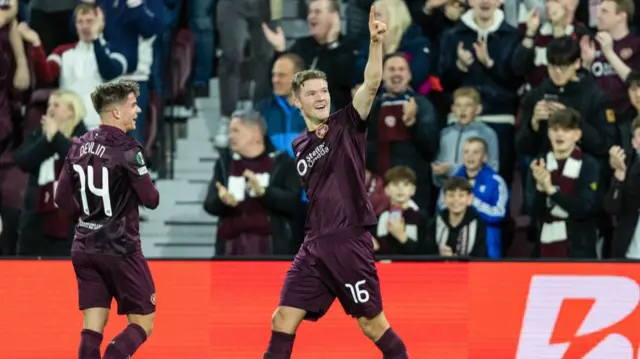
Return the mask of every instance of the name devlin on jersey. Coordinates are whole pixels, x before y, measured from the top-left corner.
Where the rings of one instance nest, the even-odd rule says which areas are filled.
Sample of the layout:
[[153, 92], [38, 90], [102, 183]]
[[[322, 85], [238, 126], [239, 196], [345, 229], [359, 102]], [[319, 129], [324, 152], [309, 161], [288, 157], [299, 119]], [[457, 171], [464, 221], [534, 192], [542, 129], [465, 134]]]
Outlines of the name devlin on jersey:
[[311, 170], [317, 161], [329, 153], [329, 147], [325, 143], [321, 143], [312, 151], [303, 158], [297, 161], [297, 170], [300, 176], [304, 176], [310, 168]]
[[102, 157], [106, 151], [106, 147], [100, 144], [97, 144], [93, 142], [89, 142], [81, 146], [80, 151], [80, 156], [84, 156], [88, 154], [90, 154], [94, 155], [98, 157]]

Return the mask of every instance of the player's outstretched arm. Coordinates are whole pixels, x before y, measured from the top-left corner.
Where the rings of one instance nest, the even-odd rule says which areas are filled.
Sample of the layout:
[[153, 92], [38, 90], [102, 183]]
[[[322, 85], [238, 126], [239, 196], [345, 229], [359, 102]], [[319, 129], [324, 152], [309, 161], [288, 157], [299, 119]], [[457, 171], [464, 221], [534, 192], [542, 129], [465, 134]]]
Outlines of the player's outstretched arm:
[[369, 55], [364, 74], [364, 82], [356, 92], [353, 99], [353, 105], [362, 120], [366, 120], [369, 114], [382, 79], [382, 69], [383, 55], [382, 42], [383, 36], [387, 29], [386, 24], [375, 20], [375, 10], [373, 5], [370, 10], [369, 19], [370, 41]]

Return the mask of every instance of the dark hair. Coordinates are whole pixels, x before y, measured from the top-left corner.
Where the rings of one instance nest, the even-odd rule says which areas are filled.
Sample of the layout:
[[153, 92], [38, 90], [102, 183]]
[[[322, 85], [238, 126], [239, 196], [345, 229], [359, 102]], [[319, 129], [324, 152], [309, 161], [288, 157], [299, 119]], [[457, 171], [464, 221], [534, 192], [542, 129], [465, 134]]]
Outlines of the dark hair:
[[385, 65], [388, 60], [395, 58], [401, 58], [405, 60], [408, 65], [408, 61], [404, 53], [400, 52], [393, 52], [395, 53], [391, 53], [384, 56], [383, 61], [383, 66]]
[[469, 143], [480, 143], [483, 147], [485, 154], [488, 154], [488, 145], [487, 141], [483, 138], [481, 137], [475, 136], [469, 138], [464, 142]]
[[548, 128], [559, 127], [563, 129], [569, 129], [573, 130], [580, 129], [581, 115], [575, 110], [571, 108], [565, 108], [555, 112], [549, 117], [548, 122]]
[[384, 184], [385, 186], [391, 183], [397, 182], [406, 181], [416, 186], [417, 181], [417, 177], [414, 171], [410, 168], [406, 166], [395, 166], [386, 171], [384, 178]]
[[278, 60], [283, 59], [285, 59], [290, 60], [293, 66], [293, 72], [296, 73], [301, 71], [305, 69], [306, 65], [303, 59], [298, 55], [294, 53], [290, 52], [286, 52], [278, 57]]
[[577, 40], [569, 36], [565, 36], [553, 39], [546, 45], [548, 64], [552, 66], [570, 66], [580, 59], [580, 46]]
[[640, 86], [640, 71], [638, 70], [632, 70], [628, 75], [625, 81], [626, 84], [629, 88], [634, 87]]
[[140, 92], [138, 82], [127, 80], [118, 80], [120, 81], [106, 83], [99, 85], [91, 94], [91, 99], [96, 112], [100, 113], [108, 106], [115, 103], [125, 101], [132, 92], [137, 98]]
[[470, 194], [472, 193], [473, 188], [467, 179], [462, 177], [452, 177], [445, 181], [442, 188], [444, 193], [452, 191], [456, 191], [458, 190], [466, 192]]
[[313, 69], [309, 69], [311, 70], [306, 70], [298, 72], [294, 75], [291, 81], [291, 88], [293, 93], [297, 96], [300, 90], [303, 86], [306, 81], [316, 79], [321, 79], [325, 81], [327, 80], [326, 74], [321, 71]]

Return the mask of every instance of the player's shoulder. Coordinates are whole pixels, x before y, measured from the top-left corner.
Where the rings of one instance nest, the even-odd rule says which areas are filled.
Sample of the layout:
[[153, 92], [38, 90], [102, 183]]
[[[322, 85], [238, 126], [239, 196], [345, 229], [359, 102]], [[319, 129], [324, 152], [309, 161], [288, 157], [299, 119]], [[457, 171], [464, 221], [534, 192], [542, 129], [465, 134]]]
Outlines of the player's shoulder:
[[[294, 150], [294, 152], [298, 152], [298, 151], [305, 141], [306, 141], [307, 137], [307, 131], [306, 129], [302, 132], [294, 139], [292, 143], [292, 147]], [[297, 153], [296, 156], [297, 158]]]

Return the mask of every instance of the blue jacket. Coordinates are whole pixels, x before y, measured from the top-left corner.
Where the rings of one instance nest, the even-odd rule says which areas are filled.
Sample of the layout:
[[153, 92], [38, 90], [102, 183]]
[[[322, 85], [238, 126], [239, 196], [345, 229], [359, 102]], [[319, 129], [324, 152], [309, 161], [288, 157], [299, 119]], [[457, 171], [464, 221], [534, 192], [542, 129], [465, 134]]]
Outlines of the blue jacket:
[[[431, 59], [429, 40], [422, 35], [421, 27], [412, 24], [404, 33], [397, 51], [405, 53], [409, 61], [412, 78], [411, 87], [417, 91], [423, 83], [427, 81], [429, 74]], [[354, 85], [363, 83], [364, 79], [364, 71], [368, 60], [370, 43], [368, 39], [361, 42], [356, 52], [354, 76]]]
[[105, 18], [104, 36], [109, 45], [110, 52], [122, 55], [118, 57], [119, 62], [116, 66], [112, 66], [113, 73], [101, 74], [105, 79], [111, 79], [121, 75], [135, 72], [138, 68], [139, 56], [139, 38], [148, 39], [163, 32], [165, 24], [165, 8], [163, 0], [122, 0], [118, 1], [108, 0], [98, 0], [98, 3], [103, 10]]
[[[502, 257], [501, 232], [500, 224], [507, 215], [507, 206], [509, 199], [509, 191], [505, 182], [499, 174], [489, 166], [486, 163], [476, 176], [473, 191], [473, 207], [487, 227], [487, 238], [486, 242], [488, 257], [496, 259]], [[442, 190], [438, 200], [438, 211], [444, 210], [444, 200]], [[467, 177], [466, 168], [462, 167], [453, 175], [457, 177]]]
[[277, 150], [288, 153], [293, 158], [295, 158], [292, 146], [293, 141], [306, 127], [304, 120], [299, 110], [294, 106], [288, 104], [286, 99], [274, 95], [259, 102], [255, 105], [255, 109], [264, 117], [267, 125], [266, 133]]
[[[482, 115], [509, 114], [515, 114], [517, 110], [517, 90], [523, 81], [512, 73], [510, 64], [512, 56], [520, 39], [516, 29], [504, 22], [504, 13], [500, 10], [496, 10], [494, 25], [483, 34], [477, 27], [473, 19], [473, 10], [469, 10], [462, 16], [458, 25], [445, 32], [441, 42], [439, 64], [440, 80], [445, 92], [451, 93], [460, 87], [466, 86], [473, 87], [480, 92], [483, 109]], [[457, 67], [457, 52], [459, 43], [463, 44], [464, 49], [474, 52], [473, 44], [478, 41], [479, 37], [486, 37], [489, 55], [495, 64], [490, 70], [476, 60], [465, 73]]]

